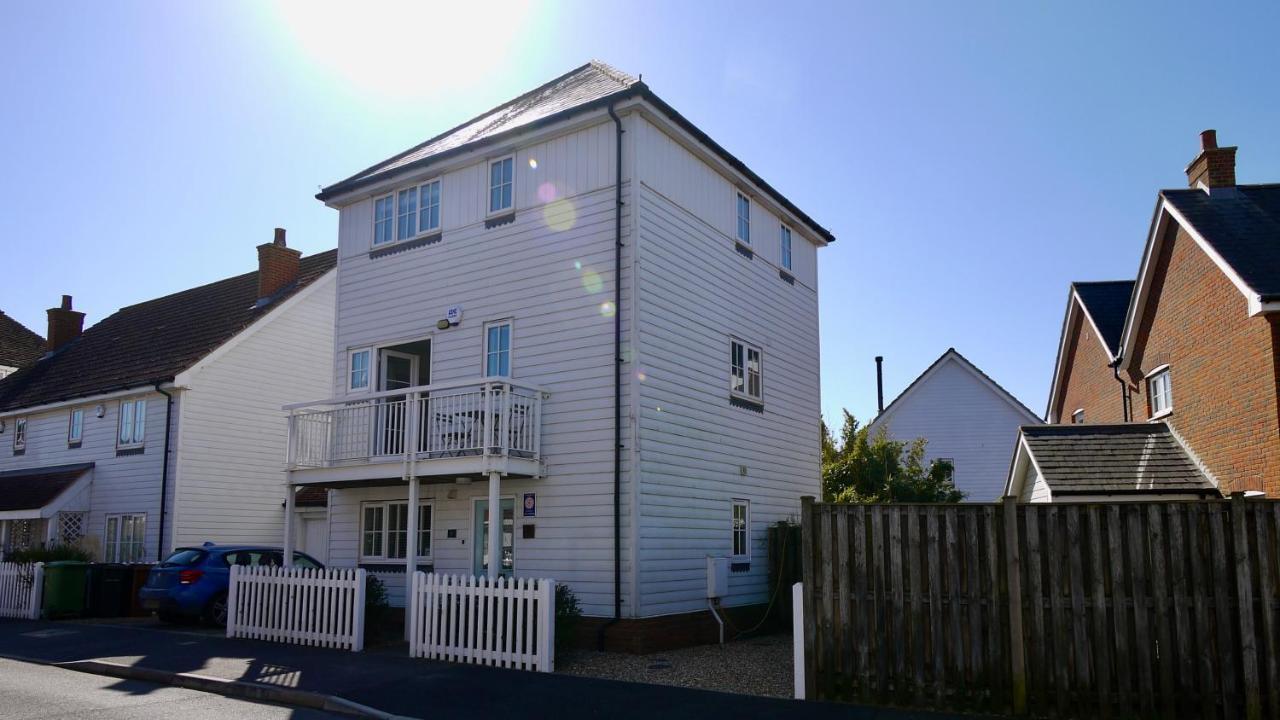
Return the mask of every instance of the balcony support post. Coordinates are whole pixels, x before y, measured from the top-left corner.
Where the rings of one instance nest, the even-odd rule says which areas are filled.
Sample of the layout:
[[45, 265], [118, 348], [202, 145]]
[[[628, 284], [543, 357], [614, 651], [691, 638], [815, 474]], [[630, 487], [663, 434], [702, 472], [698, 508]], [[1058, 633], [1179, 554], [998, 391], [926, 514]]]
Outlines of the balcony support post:
[[284, 568], [293, 568], [294, 540], [294, 533], [296, 488], [292, 482], [292, 471], [286, 471], [285, 486], [284, 520], [283, 557]]
[[[408, 480], [408, 498], [406, 552], [406, 573], [405, 588], [414, 588], [413, 576], [417, 569], [418, 520], [419, 514], [418, 509], [420, 501], [420, 485], [416, 477], [409, 475]], [[405, 605], [406, 612], [410, 614], [406, 619], [404, 625], [405, 639], [410, 641], [413, 624], [409, 617], [418, 612], [416, 605], [418, 598], [417, 592], [409, 594], [408, 600]]]
[[487, 576], [491, 581], [499, 577], [501, 569], [502, 545], [502, 521], [500, 487], [500, 473], [492, 470], [489, 474], [488, 524], [488, 561]]

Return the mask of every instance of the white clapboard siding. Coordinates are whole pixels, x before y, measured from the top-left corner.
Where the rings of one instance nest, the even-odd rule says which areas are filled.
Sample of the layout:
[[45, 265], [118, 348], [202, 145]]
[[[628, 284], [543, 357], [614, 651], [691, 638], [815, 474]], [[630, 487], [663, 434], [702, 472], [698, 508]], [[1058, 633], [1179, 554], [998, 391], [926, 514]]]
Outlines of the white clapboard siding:
[[363, 649], [366, 572], [362, 569], [320, 569], [232, 566], [228, 601], [227, 636], [351, 650], [358, 652]]
[[0, 617], [27, 619], [35, 619], [39, 617], [41, 609], [44, 563], [27, 564], [7, 563], [0, 563]]
[[549, 579], [497, 578], [415, 572], [411, 581], [408, 617], [411, 656], [491, 666], [552, 672], [554, 665], [555, 582]]

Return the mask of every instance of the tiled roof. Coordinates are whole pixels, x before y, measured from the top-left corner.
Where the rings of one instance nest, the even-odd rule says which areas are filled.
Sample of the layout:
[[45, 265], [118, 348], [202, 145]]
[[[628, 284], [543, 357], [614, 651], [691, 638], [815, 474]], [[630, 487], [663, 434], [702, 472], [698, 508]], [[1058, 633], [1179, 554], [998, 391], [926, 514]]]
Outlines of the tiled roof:
[[1249, 287], [1266, 301], [1280, 299], [1280, 184], [1235, 186], [1234, 191], [1207, 193], [1200, 189], [1163, 190], [1160, 195], [1181, 214]]
[[121, 309], [95, 325], [50, 356], [0, 381], [0, 410], [12, 410], [168, 381], [279, 305], [282, 301], [336, 267], [336, 249], [302, 258], [298, 281], [278, 292], [271, 302], [258, 306], [258, 275], [255, 271]]
[[29, 510], [43, 508], [58, 497], [72, 485], [86, 472], [94, 467], [93, 463], [67, 465], [0, 472], [0, 511]]
[[1075, 282], [1073, 286], [1097, 328], [1110, 353], [1114, 356], [1119, 352], [1123, 328], [1134, 284], [1132, 280], [1115, 281]]
[[37, 361], [44, 354], [44, 339], [0, 310], [0, 366], [15, 367], [23, 367]]
[[1218, 494], [1214, 485], [1177, 440], [1164, 422], [1106, 425], [1046, 425], [1024, 426], [1021, 431], [1036, 466], [1054, 494], [1163, 493], [1167, 492]]
[[312, 486], [304, 486], [299, 488], [295, 497], [295, 507], [327, 507], [328, 489], [324, 487]]

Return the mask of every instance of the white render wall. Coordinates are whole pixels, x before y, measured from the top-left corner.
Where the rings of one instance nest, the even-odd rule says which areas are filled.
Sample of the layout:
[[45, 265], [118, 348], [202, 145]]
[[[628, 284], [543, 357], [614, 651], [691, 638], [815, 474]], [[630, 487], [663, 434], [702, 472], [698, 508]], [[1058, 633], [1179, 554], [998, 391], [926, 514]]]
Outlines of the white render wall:
[[1017, 408], [953, 357], [944, 358], [933, 374], [923, 380], [904, 397], [897, 401], [874, 423], [873, 432], [883, 426], [891, 439], [907, 441], [922, 437], [927, 439], [926, 461], [942, 458], [953, 458], [956, 487], [966, 493], [966, 501], [987, 502], [996, 500], [1004, 493], [1020, 425], [1038, 423], [1039, 419]]
[[283, 405], [326, 397], [330, 393], [336, 273], [330, 272], [287, 300], [192, 373], [184, 398], [177, 455], [175, 545], [198, 545], [204, 542], [283, 545], [284, 470], [288, 430]]
[[[105, 399], [89, 398], [73, 406], [84, 409], [82, 444], [76, 448], [67, 447], [67, 434], [70, 406], [29, 414], [11, 413], [5, 414], [6, 430], [0, 437], [0, 471], [94, 462], [95, 466], [90, 492], [90, 510], [86, 534], [102, 559], [106, 515], [118, 513], [145, 513], [145, 561], [156, 560], [159, 533], [162, 466], [166, 398], [153, 390], [140, 389], [136, 394]], [[116, 447], [120, 401], [138, 397], [147, 398], [147, 414], [143, 453], [118, 455]], [[13, 453], [13, 421], [19, 417], [27, 417], [26, 451], [20, 456]], [[175, 393], [172, 421], [175, 431], [181, 402], [180, 393]], [[166, 520], [166, 550], [170, 545], [172, 523]], [[168, 492], [166, 502], [171, 520], [173, 493]], [[95, 407], [102, 404], [105, 414], [96, 418]], [[169, 485], [173, 485], [173, 460], [171, 452]]]

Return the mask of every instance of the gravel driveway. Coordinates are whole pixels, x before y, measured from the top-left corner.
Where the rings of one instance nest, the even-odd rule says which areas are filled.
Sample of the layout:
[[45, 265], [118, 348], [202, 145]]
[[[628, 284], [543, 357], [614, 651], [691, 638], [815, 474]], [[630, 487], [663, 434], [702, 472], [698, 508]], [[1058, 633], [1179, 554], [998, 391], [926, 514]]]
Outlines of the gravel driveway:
[[583, 651], [573, 651], [556, 658], [556, 671], [562, 674], [685, 687], [771, 697], [789, 698], [793, 697], [792, 640], [790, 634], [777, 634], [716, 645], [708, 645], [645, 655]]

